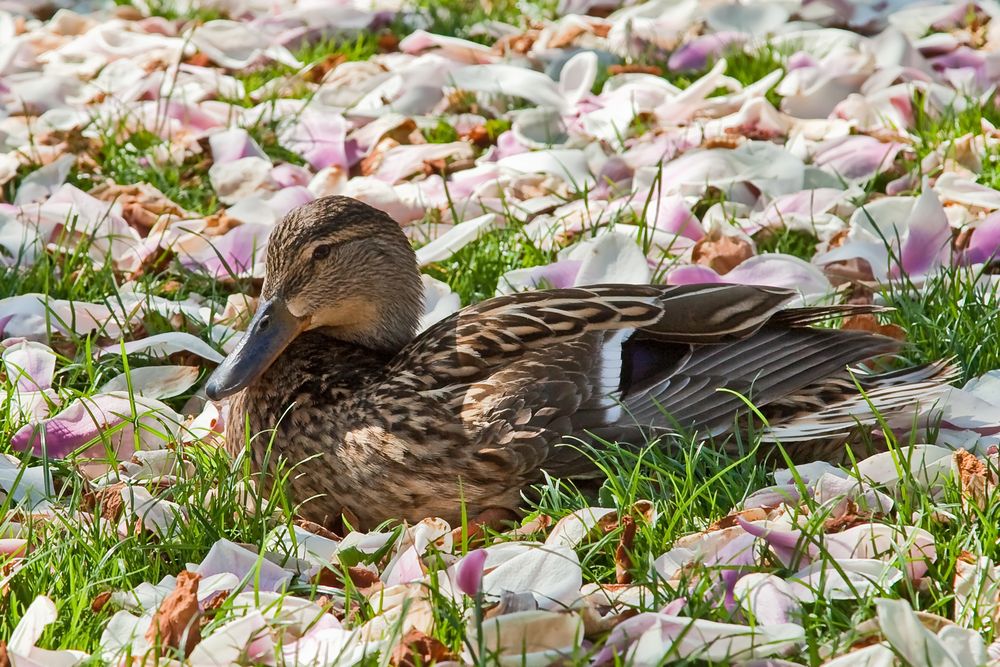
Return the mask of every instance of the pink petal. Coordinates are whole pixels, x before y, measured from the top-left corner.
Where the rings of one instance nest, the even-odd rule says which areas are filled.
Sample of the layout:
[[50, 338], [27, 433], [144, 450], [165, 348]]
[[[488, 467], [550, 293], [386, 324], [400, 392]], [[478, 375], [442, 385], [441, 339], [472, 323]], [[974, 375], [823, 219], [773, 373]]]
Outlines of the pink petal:
[[811, 560], [811, 555], [815, 548], [810, 542], [808, 537], [801, 530], [790, 530], [763, 525], [764, 522], [749, 522], [738, 516], [737, 523], [753, 536], [764, 539], [781, 562], [787, 567], [794, 567], [803, 557], [807, 561]]
[[[258, 554], [232, 542], [224, 539], [215, 543], [195, 571], [203, 577], [224, 573], [230, 573], [246, 581], [242, 590], [248, 587], [252, 590], [272, 592], [283, 590], [292, 579], [293, 573], [279, 566]], [[240, 592], [233, 590], [233, 594]]]
[[903, 145], [895, 142], [883, 143], [873, 137], [865, 135], [853, 135], [824, 142], [814, 157], [815, 164], [847, 180], [865, 180], [890, 167]]
[[786, 484], [784, 485], [777, 485], [758, 490], [747, 497], [743, 504], [744, 509], [767, 507], [773, 507], [782, 504], [794, 505], [800, 501], [801, 495], [797, 484]]
[[824, 294], [832, 290], [832, 285], [819, 268], [795, 256], [778, 253], [769, 253], [749, 258], [723, 277], [723, 281], [738, 284], [775, 286], [795, 289], [804, 295]]
[[484, 567], [488, 554], [485, 549], [478, 549], [466, 555], [457, 565], [456, 584], [461, 591], [470, 596], [475, 596], [480, 591], [482, 583]]
[[51, 387], [54, 375], [56, 358], [55, 353], [46, 345], [40, 343], [23, 340], [4, 349], [2, 356], [2, 361], [8, 380], [14, 383], [17, 392], [40, 392]]
[[255, 157], [267, 159], [266, 155], [257, 143], [250, 136], [243, 128], [231, 128], [211, 134], [208, 139], [212, 154], [213, 162], [217, 164], [230, 162], [247, 157]]
[[744, 609], [753, 613], [755, 622], [762, 624], [777, 624], [793, 622], [793, 617], [801, 608], [794, 589], [782, 579], [774, 575], [758, 572], [745, 575], [736, 583], [734, 593]]
[[268, 207], [273, 210], [278, 219], [282, 218], [285, 214], [292, 210], [312, 201], [316, 198], [314, 194], [305, 187], [297, 184], [296, 186], [286, 187], [278, 191], [265, 200]]
[[180, 259], [183, 265], [192, 269], [196, 268], [217, 279], [227, 279], [234, 275], [243, 276], [251, 274], [256, 264], [262, 261], [264, 252], [272, 227], [267, 225], [254, 223], [241, 225], [230, 230], [220, 237], [216, 237], [199, 249], [181, 253]]
[[300, 115], [295, 123], [281, 135], [281, 142], [283, 146], [299, 154], [309, 162], [313, 169], [318, 170], [333, 165], [346, 169], [350, 167], [358, 158], [356, 146], [353, 141], [346, 140], [349, 125], [343, 116], [338, 114], [322, 114], [308, 109]]
[[109, 429], [127, 422], [138, 422], [140, 426], [140, 444], [160, 446], [173, 439], [181, 420], [179, 416], [164, 404], [151, 399], [134, 398], [134, 404], [125, 393], [116, 392], [112, 394], [96, 394], [87, 398], [78, 398], [57, 414], [36, 424], [27, 424], [17, 431], [11, 439], [11, 447], [20, 452], [31, 448], [35, 456], [47, 455], [52, 458], [63, 458], [87, 444], [95, 443], [80, 455], [85, 458], [103, 458], [106, 451], [103, 439], [107, 437], [112, 452], [120, 453], [133, 451], [135, 444], [132, 425], [108, 434]]
[[994, 213], [980, 222], [974, 227], [970, 241], [962, 256], [963, 262], [967, 264], [976, 264], [994, 261], [1000, 258], [1000, 213]]
[[[950, 227], [943, 208], [935, 192], [929, 187], [925, 186], [908, 219], [907, 233], [902, 245], [900, 261], [903, 270], [912, 276], [925, 274], [932, 269], [941, 266], [947, 258], [949, 252], [951, 237]], [[898, 275], [900, 266], [893, 266], [890, 275]]]
[[272, 169], [270, 175], [271, 179], [281, 188], [285, 188], [293, 186], [308, 186], [313, 175], [306, 168], [289, 163], [281, 163]]
[[736, 32], [719, 32], [698, 37], [682, 46], [671, 55], [668, 61], [668, 68], [673, 72], [689, 70], [699, 70], [706, 67], [710, 58], [717, 58], [732, 44], [747, 40], [747, 34]]
[[710, 268], [698, 265], [687, 265], [669, 271], [666, 277], [667, 284], [674, 285], [683, 285], [709, 283], [720, 283], [724, 282], [721, 276]]
[[650, 212], [655, 216], [654, 224], [657, 229], [681, 235], [692, 240], [697, 241], [704, 237], [704, 232], [701, 224], [684, 201], [681, 196], [668, 196], [651, 205]]

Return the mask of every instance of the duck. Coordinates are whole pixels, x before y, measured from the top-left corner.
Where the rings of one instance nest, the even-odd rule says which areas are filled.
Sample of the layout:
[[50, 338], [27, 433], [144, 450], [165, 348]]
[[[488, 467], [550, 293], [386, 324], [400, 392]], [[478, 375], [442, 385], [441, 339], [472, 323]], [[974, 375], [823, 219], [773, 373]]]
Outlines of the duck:
[[845, 316], [879, 311], [877, 306], [844, 304], [803, 306], [794, 289], [734, 284], [661, 285], [612, 284], [528, 291], [490, 298], [463, 308], [418, 334], [425, 292], [415, 254], [400, 225], [385, 212], [346, 196], [324, 196], [291, 211], [274, 227], [266, 249], [265, 272], [257, 308], [240, 342], [210, 375], [205, 392], [212, 401], [229, 400], [225, 445], [236, 454], [248, 446], [255, 467], [265, 472], [287, 463], [287, 482], [301, 517], [324, 526], [349, 516], [353, 528], [370, 529], [387, 521], [417, 522], [429, 516], [455, 522], [466, 516], [520, 515], [524, 490], [550, 476], [575, 480], [594, 479], [598, 469], [579, 442], [641, 444], [685, 432], [732, 449], [739, 430], [760, 426], [762, 442], [782, 444], [794, 461], [843, 461], [859, 430], [881, 419], [912, 421], [915, 411], [936, 401], [956, 374], [953, 365], [943, 361], [877, 374], [858, 364], [899, 351], [900, 341], [873, 333], [818, 325]]

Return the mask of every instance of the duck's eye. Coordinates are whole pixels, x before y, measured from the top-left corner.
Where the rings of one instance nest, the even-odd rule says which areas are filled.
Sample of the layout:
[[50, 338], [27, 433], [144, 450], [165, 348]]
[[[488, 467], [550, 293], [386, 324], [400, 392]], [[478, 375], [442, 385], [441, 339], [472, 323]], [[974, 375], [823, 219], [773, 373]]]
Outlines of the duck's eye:
[[331, 246], [328, 244], [324, 244], [316, 247], [313, 252], [312, 257], [315, 260], [322, 260], [326, 258], [330, 255], [331, 250]]

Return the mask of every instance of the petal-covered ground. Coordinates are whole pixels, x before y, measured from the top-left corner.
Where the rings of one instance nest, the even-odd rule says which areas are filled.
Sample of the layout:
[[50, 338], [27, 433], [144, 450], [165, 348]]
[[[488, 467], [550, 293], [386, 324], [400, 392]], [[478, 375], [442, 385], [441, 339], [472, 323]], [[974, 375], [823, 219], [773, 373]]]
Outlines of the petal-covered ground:
[[[1000, 277], [1000, 6], [997, 2], [594, 0], [144, 0], [119, 5], [41, 0], [0, 0], [0, 332], [3, 380], [0, 426], [0, 666], [58, 665], [659, 664], [678, 662], [759, 665], [1000, 665]], [[426, 285], [425, 327], [473, 301], [526, 289], [607, 282], [742, 283], [795, 288], [804, 302], [882, 303], [896, 310], [837, 323], [906, 339], [902, 364], [955, 358], [963, 378], [902, 431], [877, 433], [883, 452], [845, 469], [818, 462], [789, 470], [758, 466], [753, 442], [742, 459], [730, 459], [704, 443], [587, 450], [607, 477], [596, 500], [553, 478], [526, 498], [523, 525], [505, 532], [429, 517], [420, 523], [338, 534], [298, 519], [281, 482], [300, 462], [288, 462], [276, 484], [260, 484], [244, 454], [232, 459], [219, 445], [228, 406], [204, 399], [203, 380], [236, 344], [255, 305], [270, 231], [287, 211], [327, 193], [349, 195], [391, 213], [414, 243]]]

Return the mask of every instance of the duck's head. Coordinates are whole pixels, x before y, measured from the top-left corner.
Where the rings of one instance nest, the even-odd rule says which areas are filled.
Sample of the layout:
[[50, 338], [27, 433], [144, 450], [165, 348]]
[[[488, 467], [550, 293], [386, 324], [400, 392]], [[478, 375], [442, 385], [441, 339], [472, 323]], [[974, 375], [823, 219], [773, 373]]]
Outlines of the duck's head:
[[423, 291], [415, 256], [399, 225], [385, 213], [349, 197], [331, 196], [318, 199], [288, 213], [272, 232], [267, 248], [265, 277], [258, 307], [239, 346], [219, 365], [206, 386], [207, 395], [214, 400], [229, 396], [248, 386], [264, 372], [300, 333], [317, 328], [334, 338], [376, 350], [396, 351], [412, 339], [422, 312]]

